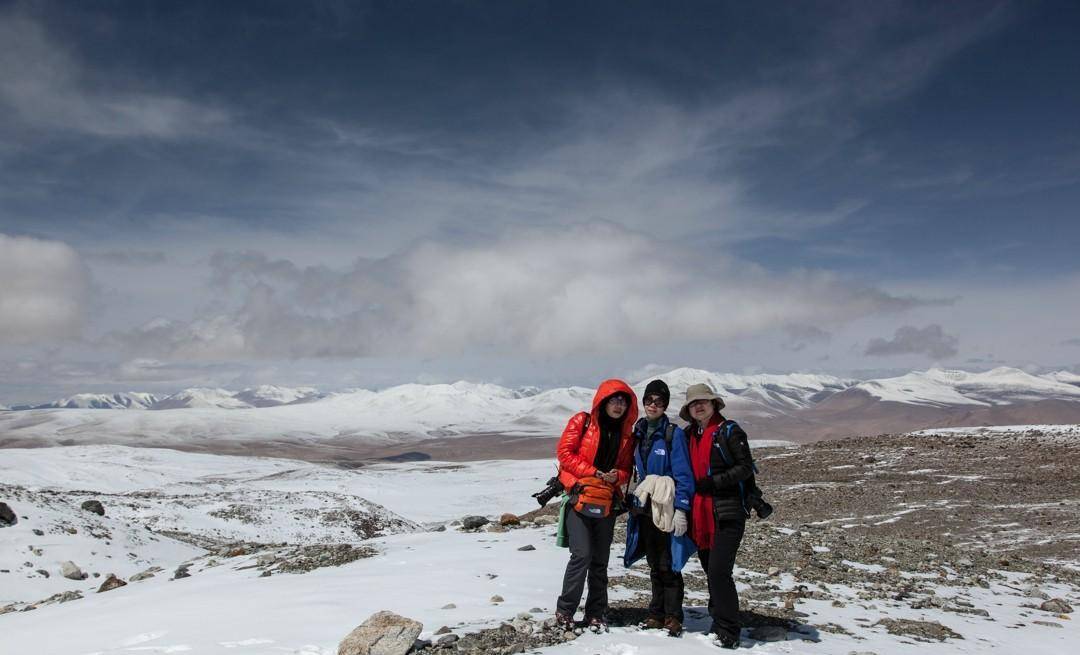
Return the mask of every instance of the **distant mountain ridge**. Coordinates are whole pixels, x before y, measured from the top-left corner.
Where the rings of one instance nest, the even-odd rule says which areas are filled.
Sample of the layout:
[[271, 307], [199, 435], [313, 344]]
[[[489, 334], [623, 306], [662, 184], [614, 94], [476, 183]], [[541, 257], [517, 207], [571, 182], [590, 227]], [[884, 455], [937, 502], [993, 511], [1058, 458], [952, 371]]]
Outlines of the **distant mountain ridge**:
[[[569, 416], [590, 406], [593, 388], [513, 389], [491, 384], [460, 381], [452, 384], [405, 384], [377, 391], [363, 390], [323, 394], [312, 388], [256, 387], [237, 392], [213, 388], [191, 388], [159, 399], [149, 394], [79, 394], [33, 411], [0, 411], [0, 447], [110, 443], [189, 449], [211, 452], [247, 452], [256, 446], [280, 456], [306, 457], [314, 450], [345, 459], [358, 456], [392, 456], [417, 443], [446, 457], [457, 457], [460, 448], [493, 449], [502, 457], [511, 443], [518, 456], [545, 456], [548, 450], [536, 437], [554, 438], [561, 433]], [[897, 377], [863, 381], [816, 374], [735, 375], [682, 367], [632, 384], [639, 397], [650, 379], [665, 378], [673, 395], [669, 415], [675, 418], [689, 384], [706, 382], [725, 398], [725, 415], [740, 422], [754, 441], [778, 439], [800, 442], [865, 434], [904, 433], [933, 428], [1027, 424], [1080, 424], [1080, 387], [1066, 371], [1034, 376], [1018, 369], [1000, 368], [978, 373], [941, 369], [914, 372]], [[92, 408], [126, 409], [105, 413]]]
[[297, 402], [309, 402], [324, 396], [312, 387], [289, 388], [270, 385], [262, 385], [236, 392], [218, 388], [189, 388], [170, 395], [163, 396], [151, 393], [137, 392], [123, 392], [102, 394], [82, 393], [36, 405], [18, 405], [8, 408], [0, 404], [0, 410], [8, 409], [18, 411], [41, 409], [133, 409], [150, 410], [196, 408], [213, 408], [234, 409], [277, 406]]
[[[879, 401], [931, 407], [989, 406], [1048, 400], [1080, 401], [1080, 376], [1064, 370], [1035, 376], [1015, 368], [1001, 367], [985, 372], [971, 372], [936, 368], [891, 378], [862, 380], [810, 373], [740, 375], [683, 367], [639, 381], [632, 385], [639, 396], [649, 380], [659, 378], [668, 383], [674, 405], [691, 384], [706, 382], [723, 396], [728, 407], [752, 416], [768, 417], [814, 407], [840, 394], [869, 396]], [[290, 387], [263, 385], [232, 391], [220, 388], [191, 387], [170, 395], [136, 392], [103, 394], [83, 393], [41, 404], [12, 406], [10, 410], [49, 409], [175, 409], [198, 408], [248, 409], [314, 402], [335, 396], [362, 394], [398, 402], [406, 409], [442, 388], [457, 394], [475, 395], [477, 399], [519, 399], [579, 389], [575, 387], [543, 390], [533, 385], [511, 389], [493, 384], [460, 381], [449, 385], [402, 384], [377, 391], [360, 389], [342, 393], [323, 393], [312, 387]]]

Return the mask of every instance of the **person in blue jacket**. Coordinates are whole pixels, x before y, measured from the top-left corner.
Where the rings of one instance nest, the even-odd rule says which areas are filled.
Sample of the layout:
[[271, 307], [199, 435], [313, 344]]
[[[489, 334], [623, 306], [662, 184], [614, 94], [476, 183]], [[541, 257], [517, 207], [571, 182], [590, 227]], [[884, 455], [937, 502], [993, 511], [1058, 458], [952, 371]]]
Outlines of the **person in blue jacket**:
[[650, 568], [652, 597], [648, 617], [641, 626], [647, 629], [665, 629], [674, 637], [682, 634], [684, 586], [681, 570], [697, 549], [687, 532], [694, 490], [694, 478], [690, 462], [688, 440], [683, 430], [671, 423], [665, 413], [670, 400], [670, 390], [662, 380], [653, 380], [646, 387], [643, 398], [645, 416], [634, 425], [635, 448], [634, 453], [636, 479], [640, 482], [648, 475], [668, 476], [674, 480], [674, 532], [664, 532], [654, 524], [648, 505], [641, 507], [632, 493], [628, 498], [631, 508], [626, 531], [627, 536], [624, 563], [627, 567], [644, 556]]

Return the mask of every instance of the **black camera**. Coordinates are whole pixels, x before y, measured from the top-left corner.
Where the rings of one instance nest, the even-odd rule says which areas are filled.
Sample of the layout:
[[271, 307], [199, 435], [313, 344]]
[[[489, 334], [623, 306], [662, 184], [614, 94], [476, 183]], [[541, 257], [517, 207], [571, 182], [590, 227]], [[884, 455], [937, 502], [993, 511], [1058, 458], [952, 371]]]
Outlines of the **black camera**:
[[751, 488], [747, 490], [745, 497], [748, 513], [751, 510], [757, 513], [759, 520], [767, 519], [774, 511], [772, 505], [765, 500], [761, 491], [755, 484]]
[[545, 488], [538, 492], [531, 495], [539, 504], [542, 507], [546, 506], [552, 499], [563, 492], [564, 488], [557, 475], [547, 481]]

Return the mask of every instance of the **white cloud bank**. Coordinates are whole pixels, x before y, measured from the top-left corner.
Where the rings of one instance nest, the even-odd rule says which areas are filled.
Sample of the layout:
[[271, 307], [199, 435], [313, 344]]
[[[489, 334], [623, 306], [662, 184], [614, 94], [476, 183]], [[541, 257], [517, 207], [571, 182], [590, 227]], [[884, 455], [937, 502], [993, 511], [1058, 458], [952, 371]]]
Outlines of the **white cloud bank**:
[[77, 336], [83, 325], [88, 282], [86, 269], [75, 250], [63, 243], [24, 237], [14, 237], [0, 234], [0, 345], [44, 342]]
[[154, 321], [138, 329], [110, 333], [108, 341], [131, 356], [211, 360], [356, 357], [377, 354], [431, 355], [500, 352], [545, 356], [614, 352], [653, 341], [704, 342], [751, 335], [791, 325], [835, 324], [869, 315], [905, 310], [923, 303], [918, 299], [891, 295], [878, 289], [851, 284], [831, 274], [809, 271], [775, 274], [728, 256], [654, 240], [609, 223], [592, 223], [551, 229], [519, 228], [476, 243], [422, 242], [384, 259], [358, 260], [350, 270], [339, 271], [323, 267], [299, 267], [287, 260], [272, 260], [259, 252], [219, 253], [212, 258], [213, 279], [225, 306], [189, 321]]

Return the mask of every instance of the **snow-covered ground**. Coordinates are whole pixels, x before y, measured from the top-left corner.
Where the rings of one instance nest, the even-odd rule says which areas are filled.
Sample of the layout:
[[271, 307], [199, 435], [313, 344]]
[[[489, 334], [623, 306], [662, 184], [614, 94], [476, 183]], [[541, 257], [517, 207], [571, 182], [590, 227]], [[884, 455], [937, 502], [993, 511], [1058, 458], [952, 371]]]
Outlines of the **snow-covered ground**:
[[[468, 514], [521, 513], [536, 506], [530, 497], [554, 471], [552, 460], [457, 463], [390, 464], [355, 470], [341, 470], [297, 461], [187, 454], [164, 450], [97, 446], [3, 451], [0, 474], [6, 489], [27, 494], [23, 502], [4, 497], [24, 519], [0, 532], [0, 577], [0, 597], [7, 597], [18, 579], [22, 596], [31, 592], [26, 583], [41, 585], [39, 599], [59, 588], [84, 591], [83, 599], [0, 615], [0, 653], [45, 655], [111, 655], [123, 653], [262, 653], [334, 654], [340, 639], [373, 612], [386, 609], [422, 621], [426, 637], [444, 625], [459, 633], [492, 626], [538, 608], [537, 619], [550, 616], [568, 553], [554, 546], [551, 527], [530, 527], [503, 532], [405, 531], [363, 541], [377, 549], [378, 555], [302, 574], [259, 575], [252, 555], [212, 561], [191, 546], [150, 532], [158, 541], [121, 540], [131, 516], [124, 507], [125, 496], [137, 505], [148, 491], [173, 500], [206, 495], [243, 493], [276, 501], [294, 494], [328, 494], [371, 502], [413, 523], [447, 523]], [[829, 593], [843, 602], [800, 599], [806, 629], [779, 643], [744, 641], [759, 653], [981, 653], [1057, 654], [1070, 652], [1080, 636], [1077, 623], [1024, 607], [1033, 601], [1023, 595], [1024, 575], [1010, 574], [987, 588], [942, 586], [939, 593], [988, 610], [988, 617], [912, 607], [906, 601], [865, 597], [866, 590], [829, 585]], [[681, 640], [619, 627], [604, 635], [589, 635], [543, 652], [618, 655], [691, 654], [717, 652], [700, 633], [707, 627], [702, 593], [693, 591], [688, 598], [688, 632]], [[101, 580], [71, 581], [55, 575], [61, 559], [77, 559], [89, 570], [120, 573], [129, 549], [139, 560], [160, 562], [167, 572], [102, 594], [92, 593]], [[965, 637], [932, 644], [890, 635], [875, 622], [884, 617], [937, 621]], [[82, 522], [81, 514], [113, 536], [107, 540], [78, 532], [82, 542], [59, 543], [54, 521]], [[189, 532], [203, 528], [205, 505], [170, 515], [165, 507], [142, 508], [141, 519], [168, 514]], [[85, 496], [102, 497], [107, 514], [100, 518], [70, 505]], [[644, 575], [644, 563], [627, 572], [621, 565], [622, 544], [613, 546], [611, 576]], [[279, 522], [277, 535], [297, 539], [288, 511], [271, 511], [269, 520]], [[46, 581], [23, 568], [22, 559], [34, 559], [55, 574]], [[190, 578], [169, 581], [168, 572], [184, 561], [193, 561]], [[1076, 589], [1043, 587], [1050, 594], [1076, 600]], [[784, 572], [778, 578], [781, 588], [794, 589], [800, 581]], [[739, 570], [740, 587], [763, 572]], [[629, 599], [635, 592], [616, 586], [612, 599]], [[769, 524], [752, 523], [750, 530], [777, 530]], [[843, 629], [837, 632], [817, 631], [815, 625]], [[122, 545], [119, 551], [107, 548], [106, 541]], [[1062, 626], [1032, 624], [1035, 619]]]

